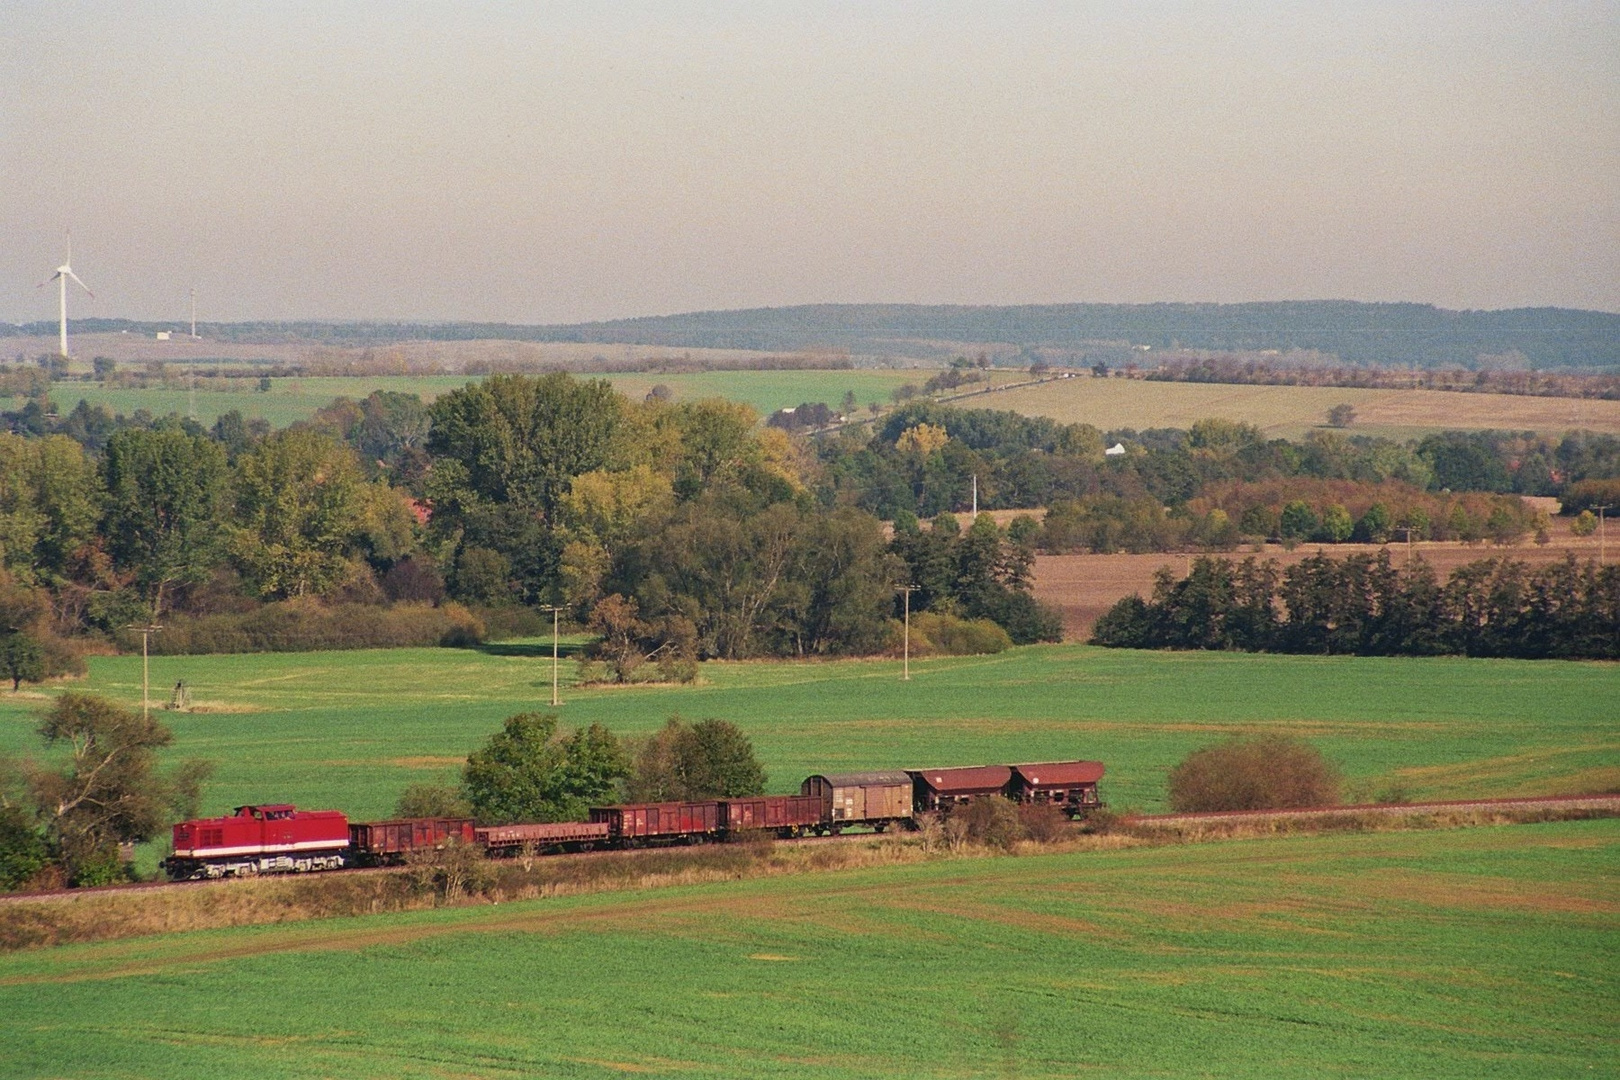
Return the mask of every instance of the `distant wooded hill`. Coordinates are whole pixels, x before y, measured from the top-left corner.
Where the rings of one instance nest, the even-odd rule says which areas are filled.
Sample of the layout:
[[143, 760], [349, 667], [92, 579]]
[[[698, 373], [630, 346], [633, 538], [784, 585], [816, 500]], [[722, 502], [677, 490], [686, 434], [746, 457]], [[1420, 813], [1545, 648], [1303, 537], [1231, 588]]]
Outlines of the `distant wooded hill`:
[[[1079, 304], [1011, 306], [822, 305], [693, 313], [567, 325], [526, 325], [495, 323], [335, 323], [313, 322], [208, 324], [207, 336], [225, 340], [370, 345], [411, 340], [503, 340], [613, 343], [783, 352], [841, 350], [860, 356], [938, 358], [987, 350], [1001, 360], [1010, 354], [1073, 363], [1136, 361], [1151, 367], [1153, 353], [1176, 349], [1317, 354], [1326, 362], [1424, 367], [1515, 367], [1620, 370], [1620, 314], [1557, 308], [1532, 308], [1491, 311], [1451, 311], [1430, 305], [1315, 301], [1236, 304]], [[114, 320], [76, 320], [74, 332], [151, 332], [175, 325]], [[55, 334], [55, 324], [42, 322], [0, 331], [11, 334]]]

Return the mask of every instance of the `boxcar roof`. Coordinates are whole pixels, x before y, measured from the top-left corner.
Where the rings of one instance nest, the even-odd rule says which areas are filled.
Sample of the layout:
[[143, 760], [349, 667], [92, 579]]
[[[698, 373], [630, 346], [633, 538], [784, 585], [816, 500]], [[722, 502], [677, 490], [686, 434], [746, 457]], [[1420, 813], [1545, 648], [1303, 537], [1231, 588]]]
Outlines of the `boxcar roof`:
[[1024, 782], [1031, 786], [1064, 786], [1074, 784], [1095, 783], [1101, 779], [1105, 771], [1103, 763], [1095, 761], [1067, 761], [1016, 765], [1012, 768]]
[[921, 779], [930, 787], [939, 793], [977, 793], [995, 791], [1004, 787], [1011, 778], [1011, 768], [1007, 766], [979, 766], [962, 768], [919, 770], [914, 771], [912, 775]]
[[890, 770], [832, 774], [815, 774], [834, 787], [909, 785], [913, 782], [907, 772], [898, 770]]

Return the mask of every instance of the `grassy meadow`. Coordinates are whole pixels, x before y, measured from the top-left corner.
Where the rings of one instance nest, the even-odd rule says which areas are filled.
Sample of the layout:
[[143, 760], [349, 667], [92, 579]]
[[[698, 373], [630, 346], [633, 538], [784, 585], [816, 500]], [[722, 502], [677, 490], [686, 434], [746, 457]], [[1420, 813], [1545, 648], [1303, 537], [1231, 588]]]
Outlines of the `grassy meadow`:
[[[1188, 752], [1228, 734], [1278, 730], [1310, 739], [1343, 767], [1354, 796], [1399, 789], [1413, 799], [1585, 792], [1620, 788], [1620, 727], [1613, 721], [1620, 666], [1592, 663], [1139, 652], [1066, 645], [1024, 647], [994, 656], [913, 661], [911, 682], [902, 682], [897, 661], [705, 663], [698, 686], [573, 689], [573, 661], [564, 658], [561, 718], [568, 727], [600, 722], [622, 735], [647, 734], [672, 714], [730, 719], [751, 735], [775, 792], [792, 791], [811, 772], [1093, 757], [1108, 764], [1105, 795], [1115, 807], [1163, 810], [1165, 772]], [[211, 758], [218, 768], [204, 795], [210, 812], [253, 801], [290, 801], [306, 807], [337, 807], [362, 818], [387, 814], [407, 782], [454, 779], [464, 757], [514, 712], [549, 707], [551, 670], [549, 639], [469, 648], [151, 658], [153, 700], [164, 703], [177, 679], [190, 685], [194, 711], [161, 714], [176, 734], [175, 755]], [[91, 658], [89, 678], [70, 685], [140, 705], [141, 659], [121, 656]], [[34, 714], [48, 695], [0, 693], [0, 752], [32, 750]]]
[[[1271, 437], [1297, 438], [1324, 425], [1327, 410], [1341, 402], [1355, 406], [1358, 416], [1350, 432], [1408, 439], [1447, 429], [1533, 430], [1555, 435], [1573, 428], [1620, 433], [1620, 402], [1413, 390], [1168, 383], [1079, 377], [962, 397], [959, 407], [1006, 410], [1092, 424], [1101, 429], [1174, 427], [1185, 429], [1201, 418], [1219, 417], [1256, 424]], [[636, 400], [661, 383], [671, 389], [678, 401], [717, 396], [748, 403], [764, 415], [780, 408], [819, 401], [837, 408], [847, 391], [854, 391], [862, 413], [871, 401], [887, 406], [892, 392], [904, 383], [922, 384], [930, 370], [854, 369], [849, 370], [715, 371], [686, 374], [631, 373], [600, 376]], [[213, 389], [205, 379], [195, 394], [197, 418], [207, 425], [232, 408], [280, 427], [306, 418], [338, 396], [362, 398], [376, 389], [414, 393], [429, 401], [478, 377], [459, 375], [382, 375], [366, 377], [275, 378], [268, 392], [256, 391], [249, 380], [230, 380], [230, 388]], [[95, 383], [65, 383], [52, 390], [59, 409], [71, 409], [80, 398], [126, 415], [143, 408], [157, 415], [188, 412], [190, 397], [185, 389], [105, 387]], [[1028, 376], [1010, 370], [991, 373], [995, 382], [1024, 382]], [[17, 408], [21, 400], [0, 398], [0, 404]]]
[[[623, 393], [638, 400], [660, 383], [670, 388], [678, 401], [718, 396], [750, 404], [763, 415], [805, 402], [825, 402], [836, 409], [847, 391], [853, 391], [861, 408], [874, 401], [887, 405], [892, 391], [906, 382], [923, 383], [930, 372], [880, 369], [843, 370], [719, 371], [688, 374], [651, 374], [579, 375], [583, 378], [607, 378]], [[266, 419], [276, 429], [307, 418], [339, 396], [361, 399], [377, 389], [416, 394], [428, 401], [481, 377], [460, 375], [273, 378], [269, 391], [259, 392], [246, 380], [230, 380], [234, 388], [211, 389], [208, 380], [200, 381], [195, 396], [195, 417], [204, 424], [212, 424], [220, 414], [236, 409], [249, 419]], [[82, 398], [92, 405], [128, 415], [144, 408], [159, 416], [174, 412], [187, 415], [192, 397], [186, 389], [108, 387], [93, 383], [64, 383], [53, 388], [52, 397], [60, 410], [69, 410]], [[7, 408], [17, 407], [21, 400], [0, 398]]]
[[968, 1077], [1363, 1076], [1460, 1078], [1612, 1075], [1620, 821], [1336, 835], [1029, 856], [953, 859], [868, 869], [69, 946], [0, 956], [0, 1039], [9, 1077], [523, 1077]]

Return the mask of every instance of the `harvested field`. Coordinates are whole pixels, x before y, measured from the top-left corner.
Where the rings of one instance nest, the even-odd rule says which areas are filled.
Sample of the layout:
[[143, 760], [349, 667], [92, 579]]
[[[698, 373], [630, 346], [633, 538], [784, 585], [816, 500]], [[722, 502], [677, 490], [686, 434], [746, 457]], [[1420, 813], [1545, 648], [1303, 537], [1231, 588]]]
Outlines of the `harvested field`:
[[1001, 409], [1073, 423], [1090, 423], [1102, 429], [1172, 427], [1186, 429], [1199, 419], [1215, 417], [1256, 424], [1270, 437], [1298, 438], [1325, 423], [1327, 410], [1343, 402], [1356, 408], [1356, 420], [1349, 432], [1403, 438], [1445, 429], [1498, 429], [1556, 434], [1575, 428], [1620, 433], [1620, 401], [1550, 398], [1438, 391], [1147, 382], [1142, 380], [1075, 378], [997, 392], [974, 398], [969, 407]]
[[[1146, 598], [1152, 593], [1154, 573], [1161, 567], [1169, 567], [1177, 578], [1185, 576], [1192, 560], [1205, 553], [1187, 553], [1038, 555], [1034, 575], [1034, 596], [1061, 610], [1066, 640], [1086, 641], [1096, 620], [1120, 599], [1136, 592]], [[1505, 556], [1534, 565], [1559, 561], [1572, 552], [1578, 560], [1597, 559], [1600, 549], [1598, 537], [1578, 538], [1568, 535], [1568, 520], [1555, 518], [1552, 542], [1542, 547], [1531, 543], [1505, 547], [1457, 542], [1421, 542], [1411, 545], [1411, 551], [1429, 563], [1443, 581], [1456, 568], [1482, 559]], [[1237, 560], [1251, 556], [1273, 560], [1288, 567], [1320, 552], [1339, 558], [1358, 553], [1374, 553], [1387, 548], [1395, 565], [1404, 565], [1408, 553], [1405, 545], [1340, 544], [1336, 545], [1299, 545], [1291, 552], [1278, 545], [1244, 548], [1215, 556]], [[1614, 558], [1620, 546], [1620, 529], [1609, 545], [1608, 558]]]

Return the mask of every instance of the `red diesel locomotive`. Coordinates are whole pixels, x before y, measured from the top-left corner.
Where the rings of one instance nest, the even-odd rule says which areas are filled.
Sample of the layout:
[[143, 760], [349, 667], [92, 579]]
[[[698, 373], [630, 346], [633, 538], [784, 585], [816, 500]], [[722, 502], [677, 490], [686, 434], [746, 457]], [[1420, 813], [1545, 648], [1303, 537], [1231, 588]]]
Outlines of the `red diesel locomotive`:
[[346, 865], [350, 846], [350, 829], [345, 815], [338, 811], [299, 811], [289, 804], [238, 806], [230, 816], [181, 822], [173, 827], [173, 851], [163, 867], [174, 880], [337, 869]]
[[410, 854], [458, 842], [474, 845], [493, 857], [524, 851], [546, 854], [722, 840], [745, 833], [762, 832], [782, 837], [837, 834], [852, 826], [881, 832], [893, 825], [915, 829], [919, 814], [944, 814], [974, 798], [1003, 797], [1019, 803], [1054, 805], [1073, 819], [1102, 806], [1096, 785], [1105, 771], [1101, 762], [1077, 761], [1018, 765], [814, 775], [803, 781], [800, 794], [683, 802], [628, 804], [589, 809], [589, 821], [482, 826], [466, 818], [442, 817], [351, 823], [338, 811], [300, 811], [286, 804], [237, 807], [232, 816], [183, 822], [173, 826], [173, 853], [162, 865], [172, 880], [189, 880], [399, 864]]

